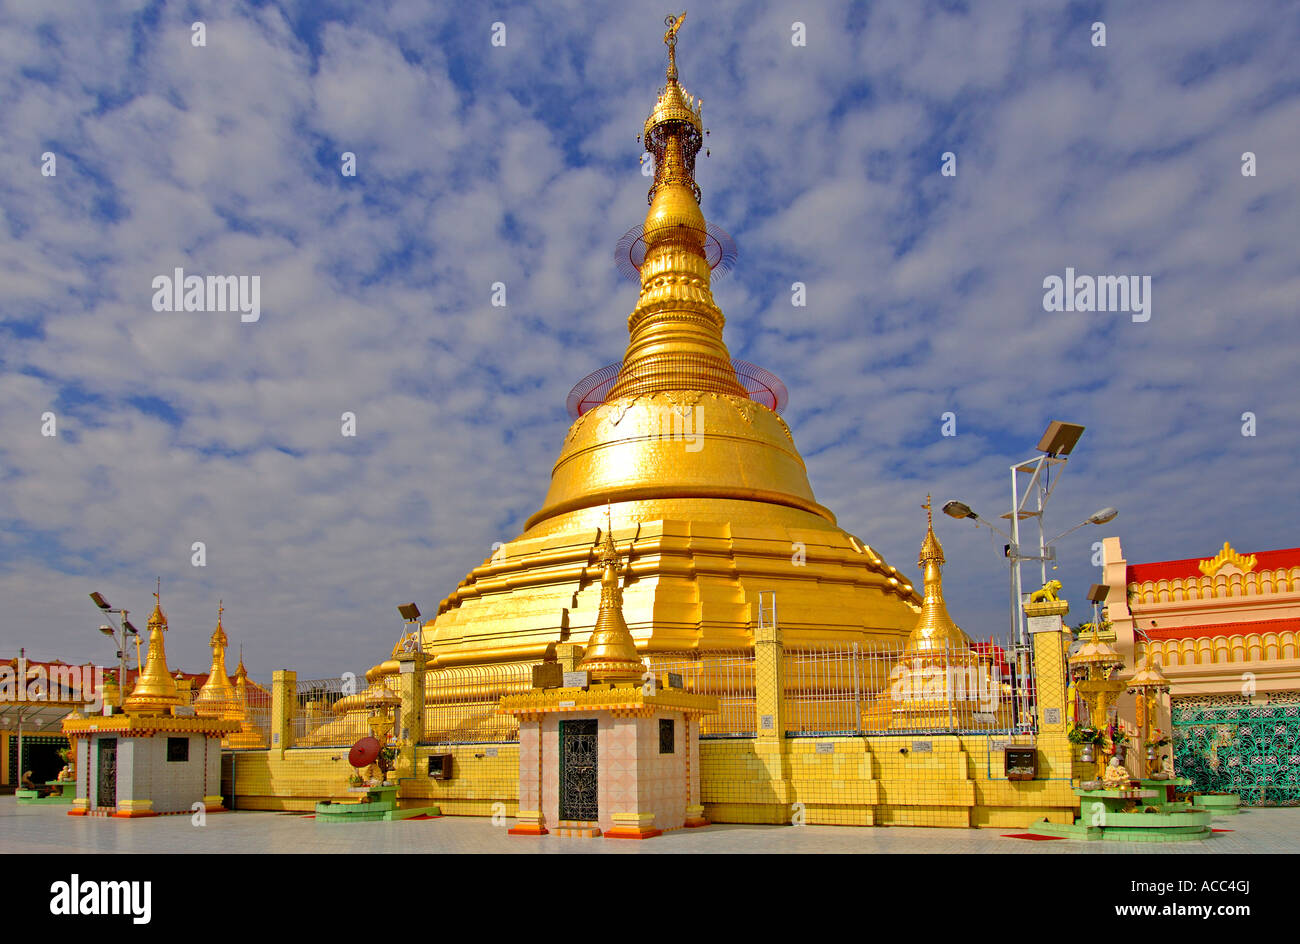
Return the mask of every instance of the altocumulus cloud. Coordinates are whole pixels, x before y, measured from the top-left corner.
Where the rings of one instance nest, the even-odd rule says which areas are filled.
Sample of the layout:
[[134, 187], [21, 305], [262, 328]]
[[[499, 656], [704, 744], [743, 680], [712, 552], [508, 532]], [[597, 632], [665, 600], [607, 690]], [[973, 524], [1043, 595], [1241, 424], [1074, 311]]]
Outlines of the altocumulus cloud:
[[[383, 656], [399, 629], [393, 603], [416, 598], [427, 611], [538, 506], [567, 423], [562, 398], [576, 378], [621, 356], [635, 291], [609, 265], [611, 244], [645, 212], [636, 136], [663, 72], [662, 15], [627, 4], [476, 7], [420, 3], [106, 4], [11, 2], [0, 16], [0, 304], [1, 645], [42, 657], [99, 658], [88, 589], [143, 610], [153, 574], [163, 575], [173, 664], [200, 669], [217, 598], [259, 678], [282, 665], [312, 676], [362, 669]], [[1288, 376], [1297, 360], [1300, 72], [1293, 55], [1300, 24], [1286, 3], [1203, 4], [885, 4], [721, 3], [692, 12], [680, 46], [683, 82], [704, 100], [712, 154], [698, 166], [706, 214], [738, 236], [741, 266], [716, 288], [733, 354], [775, 369], [792, 388], [788, 417], [821, 500], [896, 565], [911, 568], [925, 492], [1001, 511], [1008, 463], [1024, 456], [1049, 418], [1089, 426], [1054, 508], [1061, 530], [1108, 503], [1131, 560], [1209, 554], [1226, 538], [1249, 550], [1295, 543], [1267, 488], [1297, 459], [1297, 408]], [[949, 554], [949, 607], [974, 635], [1003, 629], [1005, 566], [983, 536], [951, 523], [939, 527]], [[151, 279], [180, 267], [188, 273], [260, 275], [262, 319], [242, 325], [237, 313], [153, 312]], [[1153, 316], [1043, 311], [1041, 280], [1070, 266], [1080, 272], [1151, 275]], [[1069, 586], [1092, 582], [1088, 528], [1062, 548], [1061, 576]], [[43, 412], [57, 413], [59, 437], [40, 436]], [[938, 174], [943, 151], [957, 154], [957, 177]], [[193, 541], [207, 545], [207, 567], [189, 566]], [[342, 413], [357, 414], [357, 438], [340, 436]], [[507, 46], [489, 46], [494, 20], [507, 24]], [[1258, 415], [1257, 437], [1239, 435], [1244, 411]], [[1257, 154], [1258, 176], [1240, 175], [1242, 152]], [[507, 308], [488, 304], [496, 281], [507, 284]], [[946, 411], [957, 414], [957, 437], [938, 435]], [[1107, 23], [1106, 48], [1088, 42], [1096, 20]], [[807, 285], [807, 307], [790, 305], [794, 281]], [[206, 47], [190, 44], [193, 21], [206, 23]], [[40, 175], [43, 153], [57, 155], [57, 177]], [[342, 153], [356, 154], [357, 176], [340, 175]], [[790, 44], [793, 22], [806, 24], [807, 47]]]

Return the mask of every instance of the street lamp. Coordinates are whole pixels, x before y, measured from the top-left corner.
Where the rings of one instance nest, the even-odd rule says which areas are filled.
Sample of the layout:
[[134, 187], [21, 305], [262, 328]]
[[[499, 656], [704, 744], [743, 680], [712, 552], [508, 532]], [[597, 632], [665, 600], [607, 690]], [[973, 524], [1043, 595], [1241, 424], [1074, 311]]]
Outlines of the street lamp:
[[[422, 626], [413, 626], [421, 620], [421, 614], [417, 605], [413, 602], [406, 604], [398, 605], [398, 610], [404, 621], [406, 629], [404, 648], [408, 651], [423, 651]], [[418, 632], [418, 642], [411, 648], [411, 636]]]
[[[1043, 527], [1045, 507], [1060, 478], [1069, 456], [1085, 429], [1082, 425], [1052, 421], [1036, 447], [1041, 454], [1010, 466], [1012, 505], [1010, 513], [1000, 516], [1010, 521], [1010, 534], [978, 515], [967, 503], [951, 499], [942, 506], [944, 513], [956, 519], [969, 519], [986, 526], [1008, 540], [1004, 552], [1010, 564], [1011, 629], [1021, 660], [1027, 661], [1027, 644], [1022, 599], [1021, 562], [1035, 560], [1040, 561], [1042, 584], [1046, 583], [1047, 560], [1056, 561], [1055, 542], [1087, 524], [1106, 524], [1119, 514], [1112, 506], [1095, 512], [1078, 525], [1047, 541]], [[1020, 521], [1037, 517], [1039, 537], [1038, 554], [1021, 553]], [[1021, 477], [1025, 474], [1029, 477], [1022, 485]]]
[[139, 665], [139, 643], [138, 632], [128, 619], [129, 610], [113, 608], [105, 598], [98, 592], [89, 593], [93, 603], [103, 612], [120, 615], [120, 634], [110, 625], [104, 624], [99, 627], [99, 631], [113, 639], [117, 646], [117, 656], [119, 660], [118, 691], [118, 708], [122, 709], [124, 700], [126, 654], [129, 637], [135, 637], [137, 646], [137, 669]]

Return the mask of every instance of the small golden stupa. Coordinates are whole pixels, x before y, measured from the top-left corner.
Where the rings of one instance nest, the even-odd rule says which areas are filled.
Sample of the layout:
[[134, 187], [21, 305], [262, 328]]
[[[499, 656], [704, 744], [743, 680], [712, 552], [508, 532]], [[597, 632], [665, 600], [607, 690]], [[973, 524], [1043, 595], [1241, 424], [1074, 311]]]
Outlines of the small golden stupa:
[[248, 674], [243, 661], [241, 645], [240, 657], [235, 672], [235, 692], [237, 712], [228, 716], [232, 720], [239, 720], [240, 730], [229, 735], [223, 743], [225, 747], [233, 749], [261, 749], [266, 747], [265, 739], [250, 717], [248, 709]]
[[228, 639], [222, 624], [223, 605], [219, 602], [217, 625], [210, 639], [213, 658], [208, 678], [194, 700], [195, 713], [201, 717], [241, 719], [243, 714], [236, 692], [225, 671], [225, 655]]
[[583, 656], [577, 666], [578, 671], [589, 671], [592, 682], [608, 682], [616, 684], [641, 683], [644, 667], [622, 613], [623, 600], [619, 574], [620, 559], [613, 541], [611, 531], [606, 527], [598, 560], [602, 570], [600, 607], [597, 621]]
[[924, 591], [921, 613], [905, 644], [904, 653], [943, 653], [969, 649], [972, 641], [966, 633], [958, 627], [947, 611], [942, 588], [942, 566], [946, 561], [942, 547], [933, 530], [932, 503], [929, 494], [924, 507], [927, 514], [927, 532], [919, 553], [918, 566], [923, 569]]
[[996, 712], [1000, 701], [1000, 688], [971, 646], [971, 639], [953, 620], [947, 610], [942, 587], [942, 565], [946, 562], [943, 549], [934, 532], [931, 495], [923, 506], [927, 513], [927, 531], [919, 552], [918, 563], [924, 574], [924, 595], [920, 615], [905, 642], [901, 656], [889, 673], [891, 728], [930, 729], [948, 727], [960, 730], [971, 725], [974, 711]]
[[168, 672], [163, 635], [167, 629], [167, 621], [160, 605], [160, 591], [155, 591], [155, 606], [148, 620], [147, 626], [150, 633], [149, 646], [146, 663], [131, 693], [125, 700], [124, 707], [126, 711], [137, 714], [167, 714], [173, 706], [181, 704], [181, 698], [175, 681]]

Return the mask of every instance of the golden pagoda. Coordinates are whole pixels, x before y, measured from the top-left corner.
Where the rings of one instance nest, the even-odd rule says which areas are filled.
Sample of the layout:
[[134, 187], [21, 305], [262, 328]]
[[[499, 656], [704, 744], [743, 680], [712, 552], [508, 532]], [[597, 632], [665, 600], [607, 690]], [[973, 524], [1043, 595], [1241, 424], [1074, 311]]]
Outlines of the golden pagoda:
[[973, 726], [976, 713], [996, 714], [1002, 702], [1003, 690], [999, 680], [993, 677], [991, 669], [973, 648], [971, 639], [953, 620], [948, 612], [942, 591], [942, 566], [946, 562], [942, 546], [934, 533], [931, 495], [923, 506], [927, 514], [927, 531], [918, 556], [918, 564], [924, 572], [924, 595], [920, 614], [889, 677], [890, 726], [894, 728], [963, 730]]
[[237, 695], [225, 671], [225, 652], [228, 645], [228, 639], [222, 624], [223, 605], [219, 602], [217, 626], [210, 638], [213, 658], [208, 678], [195, 698], [194, 705], [196, 714], [201, 717], [241, 719], [243, 714]]
[[235, 673], [235, 689], [236, 710], [226, 716], [232, 720], [239, 720], [240, 730], [231, 734], [223, 741], [223, 746], [232, 749], [261, 749], [266, 747], [265, 738], [249, 716], [248, 705], [248, 674], [243, 662], [241, 645], [240, 657]]
[[918, 557], [918, 567], [923, 568], [924, 594], [920, 616], [908, 637], [904, 649], [905, 653], [919, 653], [936, 654], [967, 649], [972, 645], [969, 636], [957, 626], [947, 611], [942, 589], [942, 565], [946, 562], [942, 547], [933, 530], [931, 497], [927, 496], [924, 508], [927, 513], [927, 532]]
[[[717, 235], [701, 213], [694, 164], [704, 136], [700, 104], [679, 82], [675, 50], [679, 17], [669, 28], [667, 80], [643, 127], [644, 144], [656, 161], [648, 208], [640, 233], [639, 294], [628, 320], [630, 343], [604, 400], [581, 414], [567, 432], [541, 508], [527, 520], [524, 531], [469, 573], [423, 626], [423, 647], [436, 667], [538, 661], [552, 643], [586, 644], [602, 618], [606, 567], [590, 555], [610, 509], [613, 535], [629, 552], [623, 612], [630, 635], [643, 654], [751, 649], [760, 591], [774, 590], [780, 599], [785, 643], [793, 648], [902, 640], [914, 626], [921, 601], [908, 580], [869, 546], [837, 525], [834, 514], [817, 502], [789, 428], [777, 413], [746, 395], [723, 339], [724, 316], [710, 294]], [[392, 658], [367, 672], [370, 683], [398, 673], [397, 647]], [[361, 708], [354, 699], [335, 705], [336, 710]]]
[[148, 620], [147, 627], [150, 633], [149, 647], [146, 662], [130, 695], [124, 700], [125, 711], [137, 714], [168, 713], [173, 706], [180, 705], [182, 700], [175, 681], [168, 672], [163, 635], [167, 628], [167, 621], [160, 605], [160, 592], [155, 592], [155, 606]]

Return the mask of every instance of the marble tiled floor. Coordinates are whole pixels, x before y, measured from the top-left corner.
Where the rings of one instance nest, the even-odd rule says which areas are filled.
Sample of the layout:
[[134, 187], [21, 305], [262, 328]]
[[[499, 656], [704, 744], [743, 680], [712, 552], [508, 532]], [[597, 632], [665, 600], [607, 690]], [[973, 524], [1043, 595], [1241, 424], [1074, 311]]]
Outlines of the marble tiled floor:
[[300, 814], [239, 812], [210, 815], [205, 826], [197, 827], [185, 816], [122, 820], [66, 816], [66, 807], [18, 806], [13, 796], [0, 797], [0, 849], [7, 853], [358, 853], [590, 853], [613, 854], [662, 853], [966, 853], [1143, 855], [1300, 852], [1300, 808], [1253, 810], [1215, 820], [1214, 828], [1228, 830], [1203, 841], [1171, 843], [1036, 841], [1002, 838], [1018, 829], [861, 828], [820, 826], [788, 827], [716, 824], [704, 829], [675, 831], [646, 841], [511, 836], [486, 818], [455, 817], [387, 823], [321, 824]]

